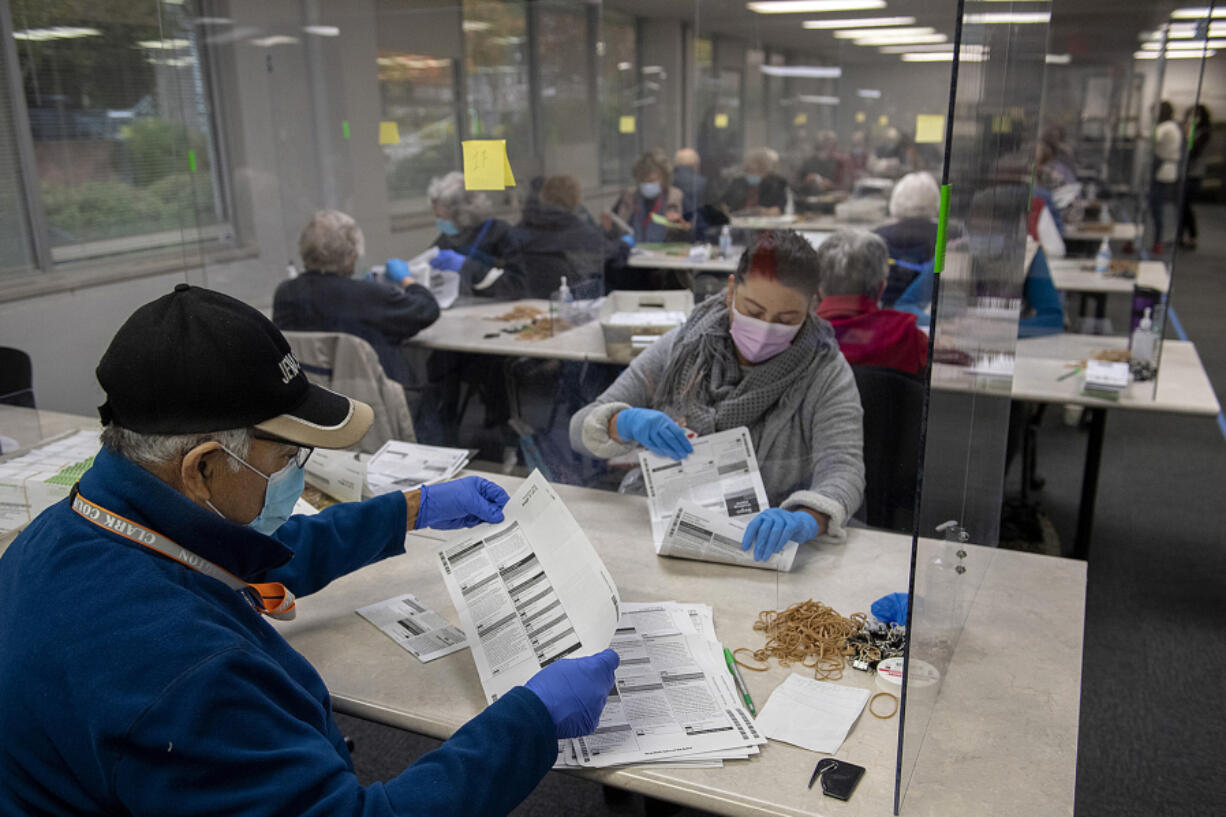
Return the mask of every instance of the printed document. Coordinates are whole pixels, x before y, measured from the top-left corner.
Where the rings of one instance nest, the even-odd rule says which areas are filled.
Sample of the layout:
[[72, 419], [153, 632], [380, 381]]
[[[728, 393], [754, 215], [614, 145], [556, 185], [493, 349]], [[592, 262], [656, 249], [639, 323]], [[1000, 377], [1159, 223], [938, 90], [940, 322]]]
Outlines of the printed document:
[[678, 504], [662, 540], [655, 548], [658, 555], [735, 565], [787, 572], [791, 570], [799, 545], [794, 541], [788, 541], [782, 551], [766, 561], [754, 561], [752, 548], [747, 551], [740, 549], [748, 519], [730, 519], [717, 512], [713, 512], [689, 500], [684, 500]]
[[620, 616], [620, 598], [613, 579], [574, 517], [539, 471], [535, 471], [511, 496], [504, 509], [505, 521], [499, 524], [485, 524], [457, 533], [435, 548], [440, 568], [468, 640], [484, 691], [491, 702], [556, 659], [592, 655], [608, 647]]
[[426, 607], [412, 593], [360, 608], [356, 612], [373, 624], [421, 661], [427, 662], [467, 647], [464, 633], [448, 622], [438, 613]]
[[817, 752], [832, 754], [836, 753], [861, 713], [869, 698], [869, 690], [835, 683], [820, 681], [793, 673], [775, 689], [757, 719], [757, 726], [767, 737]]
[[639, 457], [650, 508], [654, 543], [659, 544], [663, 539], [674, 511], [682, 500], [689, 500], [706, 509], [728, 517], [753, 516], [769, 506], [749, 431], [745, 426], [691, 439], [693, 453], [680, 461], [643, 451]]
[[377, 495], [394, 491], [409, 491], [426, 484], [447, 480], [460, 471], [468, 462], [471, 456], [468, 450], [425, 445], [389, 439], [371, 458], [366, 467], [366, 482], [372, 493]]

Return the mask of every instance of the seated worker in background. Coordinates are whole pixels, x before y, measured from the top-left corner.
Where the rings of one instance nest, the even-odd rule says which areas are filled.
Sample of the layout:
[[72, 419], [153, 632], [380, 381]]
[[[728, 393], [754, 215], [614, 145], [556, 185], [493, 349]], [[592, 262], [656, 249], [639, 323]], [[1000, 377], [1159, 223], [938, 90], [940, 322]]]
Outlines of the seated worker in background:
[[912, 149], [903, 133], [896, 127], [891, 126], [886, 129], [882, 140], [876, 147], [867, 164], [868, 170], [872, 175], [896, 179], [907, 173], [912, 167]]
[[778, 216], [787, 208], [787, 181], [774, 172], [778, 164], [778, 154], [770, 148], [760, 147], [746, 152], [743, 164], [743, 174], [733, 179], [724, 192], [720, 202], [725, 210], [736, 215]]
[[[340, 448], [357, 443], [372, 422], [371, 407], [309, 383], [280, 332], [255, 309], [220, 293], [179, 284], [173, 292], [137, 309], [115, 335], [96, 372], [104, 391], [102, 449], [69, 497], [40, 514], [0, 558], [0, 726], [13, 738], [0, 755], [0, 813], [7, 815], [337, 815], [506, 814], [533, 789], [557, 759], [557, 738], [593, 731], [614, 678], [616, 653], [555, 662], [484, 710], [447, 741], [386, 783], [360, 786], [322, 678], [264, 617], [293, 618], [296, 599], [372, 562], [404, 553], [407, 529], [453, 529], [502, 520], [507, 493], [478, 476], [333, 506], [315, 515], [290, 515], [303, 486], [303, 465], [315, 447]], [[50, 598], [72, 599], [70, 605], [48, 605]]]
[[692, 236], [692, 225], [684, 220], [684, 192], [672, 184], [672, 168], [667, 158], [661, 151], [653, 150], [643, 154], [636, 160], [632, 170], [635, 186], [625, 190], [610, 212], [624, 224], [625, 228], [615, 222], [608, 212], [601, 214], [601, 227], [615, 239], [626, 233], [627, 227], [636, 243], [648, 242], [689, 241]]
[[705, 202], [707, 180], [700, 172], [701, 158], [697, 151], [691, 148], [681, 148], [675, 154], [673, 160], [673, 185], [683, 192], [682, 213], [689, 220]]
[[466, 190], [462, 172], [454, 171], [431, 181], [427, 193], [440, 233], [431, 245], [439, 248], [438, 255], [430, 261], [431, 268], [458, 272], [461, 278], [460, 293], [499, 299], [522, 298], [524, 273], [511, 256], [510, 225], [489, 215], [492, 208], [489, 199], [483, 192]]
[[575, 298], [591, 298], [604, 294], [603, 284], [606, 265], [617, 267], [625, 265], [633, 239], [628, 235], [619, 240], [608, 238], [601, 230], [578, 214], [582, 199], [581, 184], [570, 175], [555, 175], [545, 179], [536, 197], [525, 202], [520, 223], [511, 230], [509, 242], [519, 267], [525, 271], [525, 297], [547, 298], [558, 289], [564, 275]]
[[847, 158], [838, 152], [838, 136], [833, 130], [822, 130], [817, 134], [814, 153], [805, 160], [797, 173], [795, 185], [796, 190], [803, 195], [815, 195], [836, 190], [850, 190], [852, 182], [852, 174]]
[[886, 244], [879, 236], [863, 230], [843, 229], [830, 236], [817, 248], [820, 302], [816, 314], [831, 324], [848, 364], [888, 367], [912, 374], [921, 373], [927, 361], [928, 336], [917, 328], [915, 315], [890, 309], [879, 309], [877, 303], [886, 285], [889, 266]]
[[875, 232], [885, 241], [891, 265], [888, 281], [880, 300], [883, 307], [889, 307], [933, 259], [935, 254], [940, 203], [940, 190], [935, 180], [928, 172], [908, 173], [894, 185], [888, 207], [893, 222], [876, 228]]
[[866, 174], [869, 155], [867, 147], [867, 136], [863, 130], [857, 130], [851, 134], [847, 159], [848, 167], [852, 177], [852, 183], [861, 176]]
[[803, 542], [820, 535], [843, 536], [843, 522], [860, 506], [864, 485], [862, 413], [856, 384], [828, 323], [812, 315], [818, 288], [818, 260], [810, 243], [794, 231], [760, 231], [745, 251], [723, 297], [712, 296], [698, 305], [684, 325], [665, 334], [644, 350], [602, 395], [571, 417], [570, 442], [576, 452], [604, 459], [628, 453], [638, 444], [659, 455], [682, 459], [693, 451], [681, 426], [703, 435], [746, 425], [750, 431], [771, 507], [752, 520], [742, 543], [758, 560], [769, 558], [789, 540]]
[[306, 272], [278, 285], [274, 295], [272, 321], [282, 331], [344, 332], [367, 340], [377, 353], [387, 375], [403, 383], [409, 381], [406, 366], [396, 348], [439, 319], [439, 307], [433, 295], [408, 275], [407, 265], [388, 263], [387, 276], [393, 283], [353, 278], [357, 261], [364, 254], [364, 236], [352, 217], [335, 209], [316, 212], [301, 234], [298, 249]]

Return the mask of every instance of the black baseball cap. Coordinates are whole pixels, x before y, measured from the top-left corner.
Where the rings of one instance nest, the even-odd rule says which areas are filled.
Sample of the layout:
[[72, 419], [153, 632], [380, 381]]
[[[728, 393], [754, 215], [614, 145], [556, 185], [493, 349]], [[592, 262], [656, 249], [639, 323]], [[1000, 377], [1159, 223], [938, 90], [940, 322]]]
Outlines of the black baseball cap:
[[344, 448], [359, 442], [374, 421], [371, 406], [309, 382], [281, 332], [259, 311], [235, 298], [207, 289], [179, 283], [174, 291], [138, 308], [116, 333], [95, 371], [107, 399], [99, 409], [103, 424], [114, 424], [142, 434], [190, 434], [251, 427], [292, 443], [325, 448]]

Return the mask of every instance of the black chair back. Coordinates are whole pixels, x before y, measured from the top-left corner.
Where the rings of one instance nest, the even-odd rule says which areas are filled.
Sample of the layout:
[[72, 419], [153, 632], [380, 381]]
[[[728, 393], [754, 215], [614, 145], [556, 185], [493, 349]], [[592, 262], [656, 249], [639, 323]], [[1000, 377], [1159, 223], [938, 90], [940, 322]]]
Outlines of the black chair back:
[[886, 367], [852, 366], [860, 394], [864, 415], [864, 457], [866, 476], [865, 500], [856, 517], [874, 527], [910, 533], [913, 525], [923, 391], [923, 381], [917, 376]]
[[32, 387], [32, 366], [30, 356], [22, 350], [9, 347], [0, 347], [0, 404], [32, 408], [36, 408]]

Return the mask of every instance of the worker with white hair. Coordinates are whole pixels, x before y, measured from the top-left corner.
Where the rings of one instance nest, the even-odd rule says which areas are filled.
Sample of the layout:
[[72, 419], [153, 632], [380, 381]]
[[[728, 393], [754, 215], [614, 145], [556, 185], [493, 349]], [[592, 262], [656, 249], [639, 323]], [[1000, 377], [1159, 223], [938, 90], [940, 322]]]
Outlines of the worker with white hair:
[[721, 204], [728, 212], [739, 215], [755, 215], [772, 216], [782, 214], [787, 205], [787, 181], [775, 172], [779, 162], [778, 154], [768, 147], [757, 147], [746, 152], [743, 164], [743, 173], [731, 181], [721, 198]]
[[889, 202], [890, 223], [877, 228], [875, 232], [886, 242], [891, 263], [890, 276], [881, 298], [882, 306], [889, 307], [916, 277], [924, 266], [932, 261], [935, 255], [940, 199], [939, 187], [931, 174], [921, 171], [905, 175], [895, 183]]
[[430, 264], [435, 269], [454, 271], [461, 275], [461, 293], [501, 299], [521, 298], [524, 290], [524, 274], [516, 260], [508, 222], [491, 216], [492, 204], [483, 192], [467, 190], [462, 172], [454, 171], [431, 181], [427, 193], [439, 232], [432, 245], [440, 250]]

